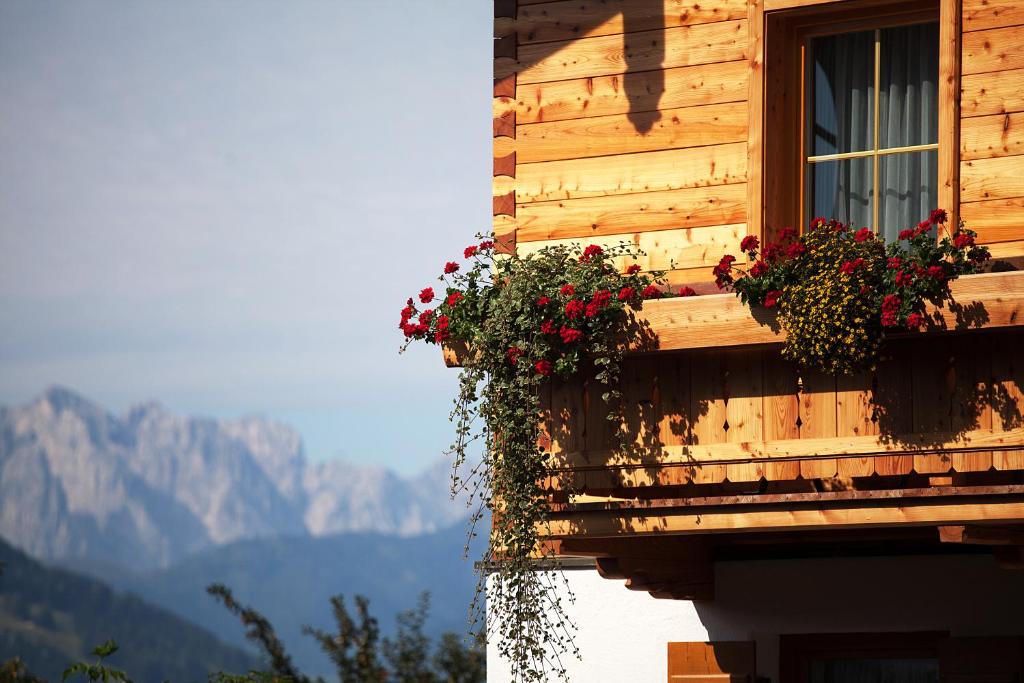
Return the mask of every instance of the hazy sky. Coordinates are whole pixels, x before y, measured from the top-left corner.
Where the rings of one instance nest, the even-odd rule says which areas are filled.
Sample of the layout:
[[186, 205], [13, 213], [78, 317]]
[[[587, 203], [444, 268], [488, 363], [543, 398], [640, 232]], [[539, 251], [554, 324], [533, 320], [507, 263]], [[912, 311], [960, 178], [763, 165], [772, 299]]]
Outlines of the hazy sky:
[[311, 459], [340, 457], [414, 471], [436, 458], [451, 436], [447, 417], [456, 377], [433, 348], [398, 356], [397, 314], [407, 296], [430, 284], [442, 265], [490, 223], [491, 3], [480, 0], [162, 0], [0, 0], [0, 403], [24, 403], [55, 382], [75, 389], [119, 412], [138, 401], [157, 399], [175, 411], [224, 417], [258, 413], [288, 421], [303, 433]]

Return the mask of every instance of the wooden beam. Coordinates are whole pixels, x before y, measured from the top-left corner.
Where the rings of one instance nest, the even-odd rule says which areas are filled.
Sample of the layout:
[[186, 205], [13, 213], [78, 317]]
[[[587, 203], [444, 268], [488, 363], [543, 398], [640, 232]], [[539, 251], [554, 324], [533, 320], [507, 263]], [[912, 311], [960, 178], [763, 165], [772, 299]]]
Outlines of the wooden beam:
[[945, 207], [949, 215], [949, 226], [957, 226], [959, 222], [960, 118], [961, 15], [961, 0], [940, 0], [940, 32], [938, 100], [944, 104], [939, 107], [938, 192], [939, 206]]
[[944, 543], [955, 543], [979, 545], [1004, 546], [1024, 546], [1024, 527], [1014, 526], [947, 525], [938, 527], [940, 541]]
[[538, 526], [538, 532], [546, 538], [603, 538], [640, 537], [652, 535], [689, 535], [723, 533], [759, 533], [775, 531], [804, 531], [935, 525], [1021, 523], [1024, 519], [1024, 495], [1016, 495], [1007, 499], [958, 501], [926, 499], [898, 499], [881, 501], [871, 506], [862, 501], [803, 507], [794, 506], [754, 507], [743, 510], [732, 510], [727, 507], [709, 508], [681, 508], [652, 514], [648, 512], [627, 513], [608, 511], [559, 514]]
[[958, 433], [925, 432], [896, 435], [874, 435], [846, 437], [828, 437], [773, 440], [724, 442], [704, 444], [663, 446], [638, 453], [623, 454], [606, 450], [589, 450], [553, 455], [549, 467], [555, 471], [595, 468], [645, 468], [653, 466], [692, 465], [707, 463], [740, 463], [752, 460], [805, 459], [828, 457], [859, 457], [911, 452], [916, 453], [953, 453], [992, 450], [1015, 450], [1024, 448], [1024, 426], [1005, 430], [981, 429]]

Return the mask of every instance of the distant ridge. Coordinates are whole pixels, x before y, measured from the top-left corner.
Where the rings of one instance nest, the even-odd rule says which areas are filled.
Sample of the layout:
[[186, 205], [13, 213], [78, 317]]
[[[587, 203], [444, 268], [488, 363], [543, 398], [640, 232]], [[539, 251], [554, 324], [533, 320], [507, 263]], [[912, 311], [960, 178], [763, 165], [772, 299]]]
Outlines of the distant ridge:
[[59, 681], [64, 668], [73, 661], [92, 658], [88, 651], [109, 638], [115, 639], [121, 648], [111, 662], [127, 672], [138, 683], [205, 681], [210, 672], [241, 673], [260, 666], [258, 658], [218, 641], [211, 633], [136, 597], [117, 593], [99, 581], [65, 570], [46, 567], [0, 540], [0, 562], [4, 563], [0, 581], [0, 662], [19, 655], [31, 672], [50, 681]]
[[442, 461], [415, 478], [405, 479], [384, 468], [363, 468], [336, 461], [312, 464], [306, 460], [300, 436], [288, 426], [262, 417], [222, 420], [176, 415], [154, 402], [139, 404], [120, 417], [68, 388], [52, 387], [27, 405], [0, 408], [0, 535], [35, 557], [104, 573], [107, 569], [143, 571], [167, 567], [193, 553], [240, 539], [367, 532], [413, 536], [444, 528], [466, 517], [466, 507], [448, 500], [448, 466]]

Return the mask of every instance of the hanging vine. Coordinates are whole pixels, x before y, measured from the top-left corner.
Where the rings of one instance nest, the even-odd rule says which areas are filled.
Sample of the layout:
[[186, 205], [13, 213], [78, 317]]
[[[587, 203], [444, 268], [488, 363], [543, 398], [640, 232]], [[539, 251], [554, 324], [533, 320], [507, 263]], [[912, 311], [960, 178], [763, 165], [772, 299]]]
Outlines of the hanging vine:
[[[485, 620], [488, 634], [497, 638], [499, 652], [510, 664], [514, 681], [545, 681], [555, 677], [566, 679], [565, 656], [578, 654], [573, 643], [574, 626], [568, 618], [560, 589], [561, 574], [556, 571], [536, 571], [538, 559], [546, 568], [559, 568], [541, 533], [548, 511], [543, 482], [547, 474], [545, 444], [541, 438], [541, 387], [553, 376], [567, 378], [591, 371], [605, 386], [610, 419], [617, 419], [618, 380], [630, 309], [640, 308], [644, 300], [662, 297], [660, 273], [643, 274], [638, 263], [619, 270], [641, 254], [625, 243], [610, 248], [552, 246], [522, 257], [496, 255], [493, 240], [487, 239], [464, 249], [465, 263], [448, 262], [443, 269], [441, 293], [428, 286], [402, 308], [400, 327], [406, 339], [403, 350], [413, 341], [462, 346], [462, 368], [452, 417], [457, 437], [449, 452], [454, 459], [453, 493], [466, 492], [474, 508], [471, 529], [490, 511], [492, 523], [485, 563], [491, 570], [489, 582], [482, 573], [475, 604], [486, 598]], [[459, 478], [478, 445], [484, 456], [465, 480]]]

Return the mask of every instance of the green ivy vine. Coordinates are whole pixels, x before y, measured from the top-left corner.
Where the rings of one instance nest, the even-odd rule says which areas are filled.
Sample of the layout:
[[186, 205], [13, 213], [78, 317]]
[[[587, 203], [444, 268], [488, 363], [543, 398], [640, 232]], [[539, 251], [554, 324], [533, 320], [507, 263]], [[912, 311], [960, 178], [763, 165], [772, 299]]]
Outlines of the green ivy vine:
[[[547, 445], [542, 438], [541, 388], [553, 375], [567, 378], [591, 371], [605, 386], [610, 420], [618, 417], [618, 381], [630, 310], [640, 308], [645, 300], [663, 296], [661, 273], [644, 274], [635, 262], [641, 254], [626, 243], [606, 248], [551, 246], [524, 256], [496, 254], [492, 238], [465, 248], [463, 262], [447, 262], [438, 292], [429, 286], [405, 303], [399, 326], [405, 336], [403, 350], [413, 341], [462, 347], [459, 389], [452, 415], [457, 437], [450, 450], [454, 462], [453, 493], [466, 492], [474, 508], [471, 530], [489, 511], [492, 523], [484, 565], [490, 569], [490, 581], [482, 571], [476, 605], [485, 616], [487, 635], [496, 637], [500, 654], [508, 661], [515, 681], [543, 681], [566, 677], [565, 656], [578, 654], [559, 583], [565, 580], [558, 571], [537, 571], [537, 564], [558, 570], [557, 559], [543, 542], [541, 530], [549, 512], [543, 482], [547, 474]], [[478, 466], [470, 462], [477, 448], [484, 454]], [[470, 474], [463, 480], [459, 473], [468, 467]]]

